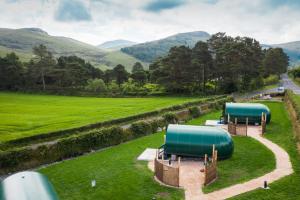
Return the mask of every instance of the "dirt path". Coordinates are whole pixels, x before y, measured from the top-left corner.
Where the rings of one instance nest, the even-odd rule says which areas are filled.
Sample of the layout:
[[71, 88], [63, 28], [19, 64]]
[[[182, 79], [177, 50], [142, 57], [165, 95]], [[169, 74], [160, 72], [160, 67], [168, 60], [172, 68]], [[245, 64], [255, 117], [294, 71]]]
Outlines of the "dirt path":
[[[259, 127], [255, 126], [248, 126], [248, 136], [252, 137], [262, 143], [274, 153], [276, 160], [276, 167], [273, 171], [262, 176], [240, 184], [238, 184], [222, 189], [206, 194], [202, 192], [201, 188], [203, 185], [204, 174], [199, 171], [203, 167], [203, 163], [198, 161], [182, 161], [180, 168], [180, 187], [184, 188], [185, 192], [185, 200], [221, 200], [229, 198], [249, 191], [254, 190], [263, 186], [264, 181], [271, 183], [285, 176], [289, 175], [293, 173], [292, 165], [290, 161], [289, 156], [285, 150], [280, 147], [276, 144], [265, 138], [260, 135]], [[153, 162], [149, 162], [149, 168], [154, 171]]]
[[289, 156], [285, 150], [280, 147], [276, 144], [267, 139], [262, 137], [258, 132], [256, 128], [250, 126], [248, 130], [248, 135], [262, 143], [274, 153], [276, 160], [276, 169], [271, 172], [260, 177], [256, 178], [244, 183], [234, 185], [217, 191], [200, 196], [189, 199], [206, 200], [220, 200], [229, 198], [249, 191], [254, 190], [263, 186], [263, 182], [266, 181], [269, 183], [271, 183], [285, 176], [289, 175], [293, 173], [292, 165], [290, 161]]

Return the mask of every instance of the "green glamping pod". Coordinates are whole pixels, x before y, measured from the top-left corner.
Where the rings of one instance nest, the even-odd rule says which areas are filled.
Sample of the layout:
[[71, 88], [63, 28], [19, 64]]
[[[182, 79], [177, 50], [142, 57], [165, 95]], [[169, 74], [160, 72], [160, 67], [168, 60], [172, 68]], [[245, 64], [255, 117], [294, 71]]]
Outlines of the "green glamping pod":
[[183, 156], [196, 157], [204, 157], [205, 154], [211, 157], [213, 144], [215, 147], [218, 152], [218, 158], [223, 159], [229, 158], [232, 154], [234, 149], [234, 145], [231, 137], [229, 133], [223, 129], [215, 127], [203, 126], [180, 125], [170, 124], [167, 129], [166, 136], [166, 140], [164, 145], [164, 149], [165, 153], [169, 155], [171, 154]]
[[261, 119], [262, 113], [266, 114], [266, 121], [267, 125], [270, 122], [271, 118], [271, 114], [270, 109], [266, 106], [262, 104], [258, 103], [225, 103], [225, 108], [223, 112], [225, 123], [228, 123], [228, 114], [230, 118], [230, 121], [234, 121], [235, 118], [237, 118], [237, 122], [240, 123], [246, 123], [246, 118], [248, 118], [248, 123], [251, 124], [259, 124], [261, 123]]
[[37, 172], [26, 171], [24, 172], [20, 172], [12, 175], [8, 177], [1, 182], [0, 189], [0, 200], [58, 200], [58, 197], [53, 187], [47, 178], [43, 175]]

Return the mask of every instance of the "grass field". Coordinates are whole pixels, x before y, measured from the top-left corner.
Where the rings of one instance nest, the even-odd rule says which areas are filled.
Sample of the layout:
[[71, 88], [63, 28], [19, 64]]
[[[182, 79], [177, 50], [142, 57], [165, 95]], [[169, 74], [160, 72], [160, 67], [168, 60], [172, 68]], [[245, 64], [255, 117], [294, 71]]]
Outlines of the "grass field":
[[[151, 199], [154, 197], [157, 199], [183, 199], [183, 191], [168, 188], [160, 186], [152, 179], [153, 175], [147, 167], [146, 162], [142, 162], [135, 160], [138, 156], [145, 148], [150, 147], [158, 148], [163, 142], [163, 133], [157, 133], [152, 135], [138, 139], [95, 153], [57, 164], [39, 170], [48, 176], [59, 194], [60, 198], [64, 200], [91, 199], [125, 199]], [[234, 137], [235, 147], [234, 155], [231, 161], [220, 161], [218, 167], [220, 177], [220, 181], [206, 188], [207, 191], [222, 187], [255, 177], [274, 168], [274, 160], [270, 152], [259, 143], [250, 138]], [[214, 112], [189, 122], [189, 124], [200, 125], [207, 119], [213, 119], [219, 117], [220, 112]], [[94, 178], [97, 182], [97, 188], [91, 188], [89, 182]], [[266, 162], [256, 158], [258, 155], [264, 158], [270, 155], [271, 159]], [[240, 170], [232, 170], [232, 166], [238, 166]], [[248, 151], [247, 146], [258, 151]], [[241, 172], [243, 173], [243, 177], [239, 177]], [[257, 172], [256, 168], [261, 168]]]
[[272, 121], [270, 125], [267, 129], [266, 137], [272, 141], [279, 145], [283, 148], [289, 153], [293, 166], [295, 173], [271, 184], [270, 185], [270, 190], [259, 189], [243, 194], [231, 199], [240, 200], [255, 200], [259, 199], [270, 200], [296, 200], [300, 199], [300, 156], [297, 151], [296, 142], [293, 134], [292, 125], [290, 119], [286, 110], [285, 106], [281, 103], [273, 102], [275, 103], [265, 103], [270, 107], [272, 114]]
[[6, 93], [0, 92], [0, 142], [8, 141], [13, 139], [30, 136], [43, 133], [77, 127], [93, 123], [134, 115], [190, 101], [196, 100], [196, 98], [174, 97], [144, 98], [104, 98], [82, 97], [70, 97], [46, 95], [37, 95], [10, 93]]

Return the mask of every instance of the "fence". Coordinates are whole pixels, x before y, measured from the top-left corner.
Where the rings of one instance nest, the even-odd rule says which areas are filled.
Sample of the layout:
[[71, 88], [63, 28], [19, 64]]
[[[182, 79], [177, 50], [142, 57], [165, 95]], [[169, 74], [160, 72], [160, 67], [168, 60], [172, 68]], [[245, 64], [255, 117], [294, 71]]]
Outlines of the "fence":
[[248, 128], [248, 118], [246, 118], [246, 124], [238, 124], [237, 122], [237, 118], [234, 119], [234, 122], [230, 121], [230, 117], [228, 114], [228, 132], [233, 135], [236, 135], [247, 136]]
[[180, 161], [180, 156], [178, 159], [177, 164], [175, 160], [172, 164], [167, 163], [169, 162], [162, 159], [158, 159], [158, 153], [154, 161], [154, 163], [155, 175], [158, 180], [165, 184], [172, 186], [179, 187], [179, 179]]
[[213, 148], [211, 162], [208, 162], [207, 154], [205, 155], [204, 166], [204, 185], [207, 185], [211, 183], [215, 180], [216, 180], [217, 176], [217, 150], [215, 150], [215, 146], [213, 144]]
[[262, 113], [261, 120], [261, 132], [263, 135], [266, 131], [266, 114], [264, 113]]

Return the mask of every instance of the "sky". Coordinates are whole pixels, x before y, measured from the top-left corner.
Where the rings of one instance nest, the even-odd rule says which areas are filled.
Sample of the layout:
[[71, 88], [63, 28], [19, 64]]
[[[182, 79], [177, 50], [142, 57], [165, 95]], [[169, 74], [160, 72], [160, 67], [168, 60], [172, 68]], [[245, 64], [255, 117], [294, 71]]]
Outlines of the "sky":
[[194, 31], [205, 31], [211, 34], [219, 32], [225, 32], [229, 35], [234, 36], [247, 36], [252, 37], [265, 44], [273, 44], [300, 40], [300, 0], [125, 0], [10, 0], [0, 0], [0, 28], [13, 28], [36, 27], [43, 29], [51, 35], [70, 37], [93, 45], [97, 45], [110, 40], [121, 39], [125, 39], [137, 42], [144, 42], [163, 38], [178, 33]]

